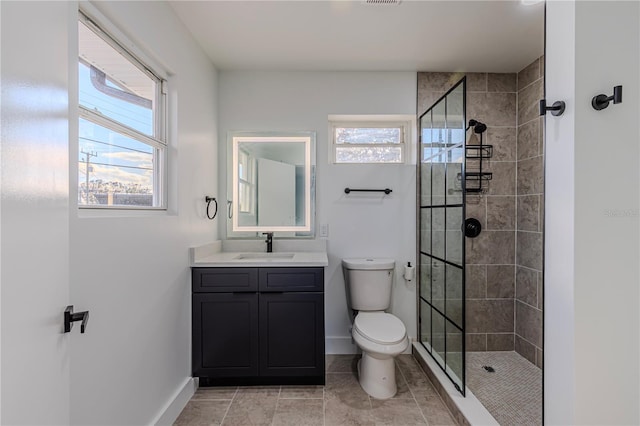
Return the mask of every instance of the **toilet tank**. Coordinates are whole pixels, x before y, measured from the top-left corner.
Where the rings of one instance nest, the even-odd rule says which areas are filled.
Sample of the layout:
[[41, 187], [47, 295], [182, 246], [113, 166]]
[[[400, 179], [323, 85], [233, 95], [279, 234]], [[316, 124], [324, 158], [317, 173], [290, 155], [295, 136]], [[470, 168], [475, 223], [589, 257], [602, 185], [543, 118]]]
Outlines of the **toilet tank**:
[[352, 258], [348, 259], [343, 259], [342, 263], [348, 294], [348, 299], [351, 309], [362, 311], [383, 311], [389, 308], [391, 299], [391, 291], [393, 280], [393, 273], [395, 266], [395, 260], [386, 258]]

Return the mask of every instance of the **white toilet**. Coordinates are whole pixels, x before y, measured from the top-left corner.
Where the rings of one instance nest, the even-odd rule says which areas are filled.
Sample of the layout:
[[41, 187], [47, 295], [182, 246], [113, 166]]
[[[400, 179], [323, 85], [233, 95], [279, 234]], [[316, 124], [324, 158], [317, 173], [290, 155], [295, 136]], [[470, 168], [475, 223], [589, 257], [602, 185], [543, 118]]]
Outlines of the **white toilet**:
[[404, 324], [396, 316], [383, 312], [390, 306], [391, 292], [395, 263], [393, 259], [352, 259], [342, 260], [351, 309], [358, 311], [354, 321], [352, 335], [356, 343], [362, 351], [362, 357], [358, 364], [359, 381], [363, 389], [374, 398], [385, 399], [393, 397], [397, 391], [394, 358], [408, 347], [409, 341]]

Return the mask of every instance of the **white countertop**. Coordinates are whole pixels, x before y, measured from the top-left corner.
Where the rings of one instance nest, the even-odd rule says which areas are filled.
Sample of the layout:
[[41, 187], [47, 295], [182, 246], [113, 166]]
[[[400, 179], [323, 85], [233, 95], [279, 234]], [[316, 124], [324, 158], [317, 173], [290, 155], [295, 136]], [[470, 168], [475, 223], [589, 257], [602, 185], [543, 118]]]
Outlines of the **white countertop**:
[[[257, 245], [255, 241], [235, 241], [229, 244], [219, 241], [190, 249], [190, 262], [192, 267], [323, 267], [328, 265], [327, 252], [321, 248], [326, 248], [326, 242], [322, 241], [319, 245], [315, 240], [306, 245], [304, 241], [282, 241], [274, 240], [274, 253], [265, 253], [262, 240]], [[223, 247], [228, 248], [234, 251], [223, 251]], [[262, 247], [262, 251], [256, 250]]]

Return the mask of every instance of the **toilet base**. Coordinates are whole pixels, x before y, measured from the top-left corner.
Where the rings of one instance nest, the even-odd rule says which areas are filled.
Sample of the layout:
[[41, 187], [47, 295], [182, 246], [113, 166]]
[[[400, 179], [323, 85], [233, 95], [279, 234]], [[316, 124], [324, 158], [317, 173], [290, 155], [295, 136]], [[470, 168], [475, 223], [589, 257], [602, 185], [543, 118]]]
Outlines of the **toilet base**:
[[387, 399], [393, 397], [397, 392], [397, 387], [395, 373], [395, 364], [393, 356], [385, 359], [381, 359], [375, 358], [364, 351], [362, 357], [358, 362], [358, 369], [359, 383], [365, 392], [376, 399]]

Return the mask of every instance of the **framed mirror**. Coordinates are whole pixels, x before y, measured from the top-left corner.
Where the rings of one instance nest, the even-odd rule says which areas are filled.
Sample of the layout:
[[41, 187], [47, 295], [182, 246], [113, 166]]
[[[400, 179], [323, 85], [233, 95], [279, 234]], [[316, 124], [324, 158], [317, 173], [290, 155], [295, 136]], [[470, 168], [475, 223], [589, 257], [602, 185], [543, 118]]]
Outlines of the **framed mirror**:
[[314, 132], [278, 133], [237, 132], [229, 134], [228, 157], [228, 212], [227, 237], [261, 237], [260, 232], [274, 232], [277, 237], [313, 237], [313, 228], [315, 181], [315, 136]]

